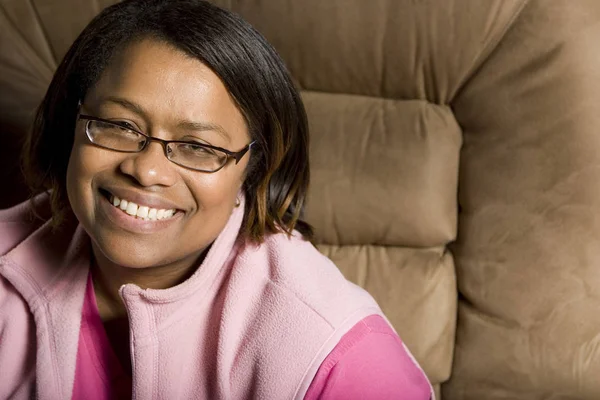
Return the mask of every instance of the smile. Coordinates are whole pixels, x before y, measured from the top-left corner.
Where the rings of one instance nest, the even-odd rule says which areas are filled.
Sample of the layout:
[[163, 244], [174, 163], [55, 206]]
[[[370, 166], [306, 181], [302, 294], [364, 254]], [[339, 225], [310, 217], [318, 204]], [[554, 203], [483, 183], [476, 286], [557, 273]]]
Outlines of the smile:
[[163, 220], [172, 218], [176, 213], [176, 209], [158, 209], [138, 204], [132, 201], [129, 201], [125, 199], [121, 199], [111, 194], [110, 202], [114, 207], [131, 216], [139, 219], [151, 221]]

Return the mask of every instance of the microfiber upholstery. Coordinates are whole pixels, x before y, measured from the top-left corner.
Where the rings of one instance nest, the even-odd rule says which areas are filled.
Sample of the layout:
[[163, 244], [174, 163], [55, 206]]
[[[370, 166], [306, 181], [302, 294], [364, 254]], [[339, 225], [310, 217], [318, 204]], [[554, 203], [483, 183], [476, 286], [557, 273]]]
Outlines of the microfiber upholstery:
[[[210, 0], [243, 16], [268, 38], [284, 59], [306, 103], [311, 131], [312, 184], [305, 217], [316, 227], [316, 246], [334, 261], [346, 276], [372, 293], [430, 378], [441, 398], [455, 400], [599, 399], [600, 395], [600, 145], [600, 1], [586, 0]], [[1, 192], [0, 206], [10, 205], [25, 195], [15, 159], [23, 136], [56, 66], [73, 39], [93, 16], [115, 0], [0, 0], [0, 174], [16, 190]]]

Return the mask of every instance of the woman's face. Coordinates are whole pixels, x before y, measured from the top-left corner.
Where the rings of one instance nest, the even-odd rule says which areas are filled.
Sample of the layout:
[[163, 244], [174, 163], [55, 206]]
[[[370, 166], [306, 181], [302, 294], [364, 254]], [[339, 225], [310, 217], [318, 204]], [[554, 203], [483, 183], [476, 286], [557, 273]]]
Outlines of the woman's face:
[[[121, 266], [135, 268], [176, 265], [191, 265], [217, 237], [230, 217], [243, 181], [249, 153], [237, 164], [231, 161], [216, 173], [203, 173], [181, 167], [168, 160], [160, 143], [151, 141], [141, 153], [125, 153], [104, 149], [91, 144], [85, 134], [85, 120], [77, 123], [74, 142], [67, 173], [67, 191], [72, 210], [93, 240], [95, 250], [101, 251], [101, 256]], [[222, 82], [207, 66], [184, 53], [158, 41], [146, 40], [132, 45], [116, 56], [103, 73], [100, 80], [88, 93], [81, 107], [81, 113], [100, 118], [129, 123], [137, 130], [151, 136], [167, 140], [198, 141], [238, 152], [251, 141], [244, 119]], [[159, 220], [130, 215], [112, 204], [113, 196], [147, 209], [151, 217], [155, 214], [168, 217]]]

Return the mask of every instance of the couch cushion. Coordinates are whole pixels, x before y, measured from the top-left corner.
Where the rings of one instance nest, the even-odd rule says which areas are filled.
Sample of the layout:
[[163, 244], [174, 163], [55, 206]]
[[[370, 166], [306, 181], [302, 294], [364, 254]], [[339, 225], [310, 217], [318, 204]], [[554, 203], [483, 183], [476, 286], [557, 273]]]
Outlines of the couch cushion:
[[307, 211], [321, 243], [349, 245], [370, 244], [419, 247], [442, 246], [455, 238], [457, 218], [457, 175], [462, 134], [450, 108], [416, 100], [400, 100], [304, 91], [303, 98], [310, 119], [312, 184]]

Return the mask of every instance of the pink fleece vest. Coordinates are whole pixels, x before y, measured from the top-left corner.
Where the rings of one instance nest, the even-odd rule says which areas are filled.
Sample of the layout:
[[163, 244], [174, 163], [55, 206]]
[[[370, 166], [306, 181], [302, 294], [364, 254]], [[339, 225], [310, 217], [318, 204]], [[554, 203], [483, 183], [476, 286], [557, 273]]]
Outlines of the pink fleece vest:
[[[375, 399], [392, 399], [429, 400], [432, 396], [431, 388], [425, 376], [402, 343], [400, 339], [380, 316], [375, 315], [365, 318], [354, 326], [340, 341], [322, 363], [303, 400], [332, 400], [356, 398]], [[77, 358], [76, 371], [72, 400], [109, 400], [128, 399], [131, 395], [131, 378], [124, 370], [112, 349], [104, 328], [96, 303], [91, 273], [88, 280], [83, 308]]]
[[[243, 216], [243, 206], [234, 210], [226, 226], [193, 276], [178, 286], [164, 290], [144, 290], [130, 283], [119, 289], [130, 319], [134, 399], [185, 398], [216, 399], [258, 398], [271, 399], [302, 399], [322, 362], [340, 340], [357, 322], [370, 315], [381, 315], [381, 311], [370, 295], [344, 278], [332, 262], [298, 236], [272, 235], [260, 246], [247, 245], [237, 240]], [[1, 282], [7, 291], [0, 293], [0, 303], [9, 303], [13, 320], [8, 334], [17, 338], [19, 331], [24, 340], [15, 340], [7, 359], [0, 354], [3, 369], [2, 376], [17, 376], [35, 364], [35, 374], [21, 376], [20, 387], [14, 388], [15, 398], [27, 398], [35, 382], [39, 400], [70, 399], [73, 388], [80, 322], [90, 258], [90, 239], [76, 223], [56, 234], [47, 223], [40, 225], [26, 218], [27, 206], [22, 206], [0, 213], [0, 265]]]

